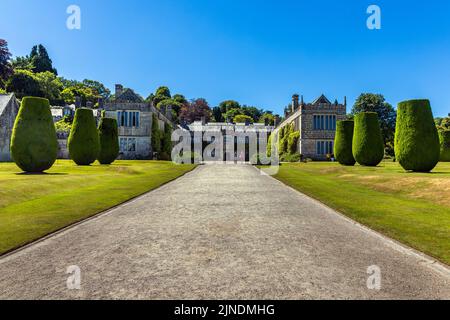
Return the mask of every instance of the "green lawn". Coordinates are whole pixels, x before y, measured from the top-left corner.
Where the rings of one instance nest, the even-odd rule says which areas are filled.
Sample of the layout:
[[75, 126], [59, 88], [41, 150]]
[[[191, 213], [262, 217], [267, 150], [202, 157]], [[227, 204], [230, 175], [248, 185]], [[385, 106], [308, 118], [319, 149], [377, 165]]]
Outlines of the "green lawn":
[[12, 163], [0, 163], [0, 254], [4, 253], [67, 226], [115, 206], [158, 187], [192, 170], [196, 166], [190, 165], [176, 165], [170, 162], [136, 161], [118, 161], [110, 166], [95, 165], [87, 167], [80, 167], [75, 165], [70, 161], [58, 161], [48, 173], [43, 175], [32, 175], [20, 174], [20, 170]]
[[320, 201], [359, 222], [421, 251], [435, 257], [445, 263], [450, 264], [450, 163], [442, 163], [430, 174], [406, 173], [398, 164], [390, 162], [383, 162], [381, 166], [374, 168], [357, 166], [353, 167], [344, 167], [334, 163], [313, 163], [304, 164], [283, 164], [276, 178], [290, 186]]

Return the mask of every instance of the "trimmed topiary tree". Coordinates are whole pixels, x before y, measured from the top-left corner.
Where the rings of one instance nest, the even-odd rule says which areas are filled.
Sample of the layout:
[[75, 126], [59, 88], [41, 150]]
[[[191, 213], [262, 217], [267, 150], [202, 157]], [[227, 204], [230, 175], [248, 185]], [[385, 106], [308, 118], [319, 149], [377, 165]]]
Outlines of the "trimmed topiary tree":
[[85, 108], [77, 109], [75, 115], [68, 142], [69, 153], [72, 160], [79, 165], [91, 165], [97, 158], [99, 154], [100, 148], [99, 136], [92, 110]]
[[356, 161], [353, 155], [353, 146], [354, 124], [354, 120], [346, 120], [344, 121], [338, 121], [337, 123], [335, 140], [334, 149], [334, 154], [336, 159], [341, 165], [350, 166], [355, 166]]
[[367, 166], [376, 166], [384, 159], [384, 144], [379, 121], [377, 113], [373, 112], [363, 112], [356, 115], [355, 118], [353, 141], [352, 145], [354, 158], [360, 165]]
[[439, 131], [440, 141], [440, 161], [445, 162], [450, 162], [450, 130], [441, 130]]
[[19, 168], [26, 172], [35, 173], [40, 173], [51, 168], [57, 159], [58, 145], [57, 138], [49, 103], [47, 99], [31, 97], [25, 97], [22, 101], [20, 109], [15, 121], [15, 124], [13, 129], [10, 148], [12, 157]]
[[100, 150], [98, 160], [101, 164], [106, 165], [112, 164], [117, 158], [119, 154], [119, 148], [118, 125], [116, 119], [108, 118], [101, 118], [99, 125], [99, 134]]
[[395, 150], [396, 158], [403, 168], [406, 170], [418, 172], [429, 172], [436, 166], [439, 161], [440, 155], [440, 146], [438, 132], [434, 120], [429, 100], [411, 100], [399, 103], [397, 111], [397, 120], [395, 140]]

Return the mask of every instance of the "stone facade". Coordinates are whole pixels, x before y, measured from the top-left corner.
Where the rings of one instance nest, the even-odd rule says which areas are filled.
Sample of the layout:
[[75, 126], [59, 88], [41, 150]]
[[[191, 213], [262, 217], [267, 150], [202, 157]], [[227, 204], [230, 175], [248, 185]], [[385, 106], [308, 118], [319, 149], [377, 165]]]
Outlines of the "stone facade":
[[19, 109], [19, 103], [13, 93], [8, 95], [0, 95], [0, 162], [4, 162], [11, 161], [10, 144], [12, 132], [14, 125]]
[[293, 95], [292, 110], [289, 110], [285, 115], [286, 120], [282, 122], [275, 132], [288, 125], [294, 124], [295, 131], [300, 131], [300, 136], [298, 148], [299, 153], [305, 158], [310, 158], [316, 160], [325, 160], [327, 156], [334, 153], [334, 143], [336, 128], [336, 121], [346, 120], [347, 108], [346, 97], [342, 105], [336, 100], [333, 104], [323, 95], [311, 103], [304, 103], [303, 96], [299, 102], [299, 95]]
[[[166, 124], [174, 126], [170, 118], [169, 114], [164, 114], [158, 110], [150, 103], [145, 102], [142, 98], [130, 89], [124, 89], [122, 85], [116, 85], [115, 99], [114, 99], [98, 106], [105, 111], [105, 117], [117, 119], [119, 127], [119, 131], [120, 159], [151, 159], [154, 157], [151, 144], [152, 122], [153, 114], [157, 115], [160, 130], [164, 130]], [[165, 110], [170, 114], [171, 110]]]

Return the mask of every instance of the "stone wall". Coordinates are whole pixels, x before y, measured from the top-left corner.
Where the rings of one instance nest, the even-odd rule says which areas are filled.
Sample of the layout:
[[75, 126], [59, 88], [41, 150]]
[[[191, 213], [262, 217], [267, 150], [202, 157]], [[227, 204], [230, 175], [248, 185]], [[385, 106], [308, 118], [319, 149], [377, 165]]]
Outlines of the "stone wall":
[[[4, 108], [0, 115], [0, 162], [6, 162], [11, 161], [10, 148], [10, 144], [12, 132], [17, 114], [18, 114], [19, 106], [18, 102], [13, 95], [10, 100]], [[3, 98], [6, 99], [4, 95]]]
[[282, 128], [288, 125], [294, 124], [295, 131], [300, 131], [300, 136], [298, 148], [299, 152], [306, 158], [310, 158], [316, 160], [324, 160], [327, 156], [317, 154], [317, 147], [316, 145], [318, 141], [334, 141], [335, 137], [335, 130], [314, 130], [314, 115], [336, 115], [336, 121], [346, 120], [346, 105], [329, 103], [330, 104], [317, 103], [319, 104], [301, 104], [297, 110], [293, 113], [289, 114], [287, 119], [276, 129], [275, 134]]

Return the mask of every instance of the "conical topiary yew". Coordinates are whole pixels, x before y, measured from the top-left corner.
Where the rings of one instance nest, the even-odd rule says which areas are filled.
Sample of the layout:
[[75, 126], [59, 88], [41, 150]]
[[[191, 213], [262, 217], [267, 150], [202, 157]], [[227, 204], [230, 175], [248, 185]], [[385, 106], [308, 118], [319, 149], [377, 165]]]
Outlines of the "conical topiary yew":
[[355, 166], [356, 161], [353, 155], [353, 150], [352, 143], [353, 145], [354, 125], [354, 121], [350, 120], [343, 121], [339, 121], [337, 122], [335, 142], [335, 147], [334, 152], [336, 160], [341, 164], [347, 166]]
[[25, 97], [22, 101], [20, 109], [15, 121], [15, 124], [13, 129], [10, 148], [12, 157], [15, 162], [23, 171], [33, 173], [39, 173], [49, 169], [56, 161], [58, 149], [58, 144], [54, 125], [49, 103], [47, 99], [31, 97]]
[[395, 152], [397, 160], [405, 170], [420, 172], [429, 172], [436, 166], [439, 161], [440, 155], [440, 146], [438, 132], [434, 120], [429, 100], [412, 100], [399, 103], [397, 113], [397, 119], [395, 141]]
[[119, 148], [118, 125], [116, 119], [106, 118], [101, 118], [99, 126], [99, 132], [100, 150], [98, 158], [99, 162], [104, 165], [108, 165], [114, 162], [117, 158], [119, 154]]
[[439, 130], [440, 142], [440, 161], [445, 162], [450, 162], [450, 130], [441, 130], [440, 132]]
[[90, 109], [82, 108], [76, 110], [74, 119], [68, 142], [69, 153], [72, 160], [79, 165], [90, 165], [97, 159], [100, 147], [99, 136], [92, 110]]
[[356, 115], [355, 118], [353, 142], [353, 155], [355, 159], [360, 165], [367, 166], [376, 166], [384, 159], [384, 144], [379, 121], [377, 113], [373, 112], [363, 112]]

